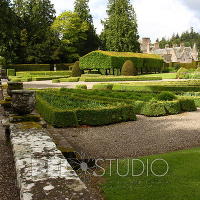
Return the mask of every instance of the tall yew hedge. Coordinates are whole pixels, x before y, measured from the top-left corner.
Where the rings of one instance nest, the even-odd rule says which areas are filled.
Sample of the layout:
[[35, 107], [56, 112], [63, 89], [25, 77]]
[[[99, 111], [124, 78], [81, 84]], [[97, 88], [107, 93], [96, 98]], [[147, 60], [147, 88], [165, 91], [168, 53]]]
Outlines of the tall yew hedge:
[[80, 58], [80, 67], [82, 70], [103, 69], [121, 69], [123, 65], [127, 60], [131, 60], [133, 62], [139, 73], [144, 73], [159, 72], [162, 70], [163, 64], [163, 58], [158, 55], [148, 54], [137, 53], [125, 52], [115, 52], [103, 51], [97, 50], [99, 51], [94, 51]]

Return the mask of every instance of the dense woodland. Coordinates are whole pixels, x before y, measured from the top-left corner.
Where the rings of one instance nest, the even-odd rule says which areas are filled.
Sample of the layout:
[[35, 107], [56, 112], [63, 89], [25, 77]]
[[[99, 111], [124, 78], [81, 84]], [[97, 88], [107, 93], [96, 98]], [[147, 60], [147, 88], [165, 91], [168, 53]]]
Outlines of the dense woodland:
[[158, 42], [160, 42], [160, 46], [161, 48], [165, 48], [165, 45], [169, 44], [170, 47], [174, 47], [172, 46], [177, 45], [179, 46], [181, 43], [185, 43], [183, 44], [187, 47], [191, 46], [192, 48], [194, 44], [196, 44], [198, 49], [200, 50], [200, 33], [196, 32], [195, 32], [193, 28], [192, 28], [188, 31], [183, 32], [180, 36], [177, 32], [177, 34], [173, 34], [171, 38], [168, 39], [164, 38], [163, 38], [159, 41], [159, 39], [157, 39]]

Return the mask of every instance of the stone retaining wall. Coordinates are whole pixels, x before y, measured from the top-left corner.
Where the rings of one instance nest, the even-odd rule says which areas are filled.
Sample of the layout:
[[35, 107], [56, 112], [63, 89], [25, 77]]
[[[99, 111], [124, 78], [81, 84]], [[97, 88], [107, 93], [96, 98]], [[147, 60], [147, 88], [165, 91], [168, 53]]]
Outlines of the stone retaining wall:
[[10, 127], [11, 139], [11, 143], [13, 148], [14, 156], [16, 167], [18, 184], [20, 189], [21, 200], [87, 200], [92, 199], [85, 185], [79, 178], [68, 162], [64, 157], [61, 152], [57, 149], [55, 143], [53, 142], [46, 129], [38, 128], [32, 128], [22, 123], [17, 124], [11, 124]]

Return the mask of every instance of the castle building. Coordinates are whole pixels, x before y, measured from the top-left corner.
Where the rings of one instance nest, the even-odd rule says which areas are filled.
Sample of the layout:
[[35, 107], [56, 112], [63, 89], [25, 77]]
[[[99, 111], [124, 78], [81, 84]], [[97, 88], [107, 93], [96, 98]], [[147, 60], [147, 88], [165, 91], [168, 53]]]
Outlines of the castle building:
[[186, 63], [190, 63], [193, 61], [198, 61], [198, 50], [196, 46], [196, 44], [194, 44], [193, 48], [191, 47], [185, 47], [183, 43], [179, 46], [179, 47], [175, 45], [171, 48], [167, 44], [164, 49], [162, 49], [159, 47], [159, 43], [157, 41], [156, 43], [152, 45], [151, 42], [150, 38], [143, 38], [140, 42], [141, 47], [141, 51], [144, 53], [151, 54], [156, 54], [161, 55], [166, 63], [175, 62]]

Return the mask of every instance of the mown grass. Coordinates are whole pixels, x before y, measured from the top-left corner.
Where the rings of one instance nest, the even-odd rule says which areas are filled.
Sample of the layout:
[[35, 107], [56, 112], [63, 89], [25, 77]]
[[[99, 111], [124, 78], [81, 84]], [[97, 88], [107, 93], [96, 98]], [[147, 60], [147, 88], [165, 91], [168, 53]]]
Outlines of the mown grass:
[[176, 73], [161, 73], [157, 74], [152, 74], [142, 75], [142, 76], [147, 77], [151, 76], [149, 77], [153, 76], [158, 77], [162, 77], [162, 79], [176, 79]]
[[[145, 170], [143, 176], [133, 177], [132, 174], [132, 169], [130, 164], [130, 171], [128, 175], [124, 177], [120, 177], [116, 172], [117, 165], [117, 161], [112, 161], [113, 164], [111, 170], [112, 174], [110, 177], [110, 168], [106, 170], [105, 181], [101, 186], [102, 191], [105, 199], [114, 200], [200, 200], [200, 189], [199, 191], [200, 183], [200, 148], [194, 148], [194, 149], [168, 153], [161, 155], [157, 155], [145, 157], [141, 158], [145, 165]], [[169, 171], [165, 176], [161, 177], [157, 177], [152, 174], [150, 170], [150, 164], [156, 159], [164, 159], [168, 163], [169, 167]], [[161, 161], [154, 162], [153, 169], [154, 173], [158, 174], [162, 174], [166, 171], [167, 167], [165, 163]], [[119, 160], [119, 165], [118, 163], [119, 171], [122, 175], [127, 173], [127, 160]], [[134, 162], [134, 174], [139, 174], [143, 170], [141, 162]], [[149, 163], [149, 174], [147, 177], [147, 162], [147, 158]]]

